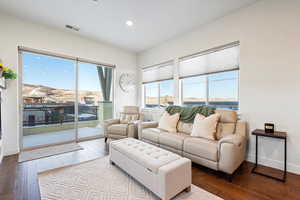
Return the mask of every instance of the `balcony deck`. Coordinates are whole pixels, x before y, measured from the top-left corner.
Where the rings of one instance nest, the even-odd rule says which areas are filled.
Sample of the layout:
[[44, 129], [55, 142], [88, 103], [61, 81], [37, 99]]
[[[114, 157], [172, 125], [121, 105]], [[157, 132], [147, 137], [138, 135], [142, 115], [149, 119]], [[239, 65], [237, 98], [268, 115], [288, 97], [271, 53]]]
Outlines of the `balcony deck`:
[[[23, 136], [23, 148], [27, 148], [34, 147], [42, 145], [54, 144], [55, 143], [67, 142], [75, 139], [75, 129], [68, 129], [70, 130], [65, 130], [46, 133], [27, 135], [28, 136]], [[79, 139], [93, 137], [97, 136], [102, 137], [104, 136], [103, 128], [102, 126], [98, 126], [96, 127], [84, 127], [78, 128], [78, 137]]]

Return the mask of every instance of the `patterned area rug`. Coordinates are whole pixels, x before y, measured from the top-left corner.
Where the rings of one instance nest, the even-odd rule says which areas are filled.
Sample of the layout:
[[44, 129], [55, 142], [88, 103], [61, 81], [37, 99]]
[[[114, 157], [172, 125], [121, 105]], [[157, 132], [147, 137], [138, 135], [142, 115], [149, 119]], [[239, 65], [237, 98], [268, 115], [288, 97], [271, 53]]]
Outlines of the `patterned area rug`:
[[[67, 167], [52, 170], [44, 172], [38, 174], [39, 183], [42, 200], [117, 200], [160, 200], [156, 196], [139, 183], [129, 176], [119, 168], [109, 163], [109, 158], [107, 155], [106, 157]], [[183, 192], [173, 199], [175, 200], [222, 200], [222, 199], [196, 186], [192, 185], [192, 189], [190, 193]]]
[[49, 147], [41, 148], [33, 150], [23, 151], [19, 154], [18, 162], [23, 162], [51, 156], [65, 153], [75, 151], [84, 149], [78, 144], [76, 143], [70, 143], [68, 144], [58, 145]]

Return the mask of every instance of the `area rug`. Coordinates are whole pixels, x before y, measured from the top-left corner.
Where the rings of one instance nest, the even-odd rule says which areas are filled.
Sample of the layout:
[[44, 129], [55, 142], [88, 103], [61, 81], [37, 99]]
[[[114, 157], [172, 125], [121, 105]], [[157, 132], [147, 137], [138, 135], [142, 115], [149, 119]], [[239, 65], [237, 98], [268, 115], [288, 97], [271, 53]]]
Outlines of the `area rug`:
[[[41, 195], [41, 200], [118, 200], [160, 200], [155, 195], [116, 166], [110, 164], [108, 155], [105, 157], [83, 163], [39, 173], [38, 177]], [[174, 200], [222, 200], [222, 199], [196, 186], [193, 185], [190, 193], [183, 192], [174, 198]]]
[[23, 162], [51, 156], [65, 153], [75, 151], [84, 149], [78, 144], [76, 143], [70, 143], [68, 144], [58, 145], [54, 146], [36, 149], [33, 150], [23, 151], [19, 154], [18, 162]]

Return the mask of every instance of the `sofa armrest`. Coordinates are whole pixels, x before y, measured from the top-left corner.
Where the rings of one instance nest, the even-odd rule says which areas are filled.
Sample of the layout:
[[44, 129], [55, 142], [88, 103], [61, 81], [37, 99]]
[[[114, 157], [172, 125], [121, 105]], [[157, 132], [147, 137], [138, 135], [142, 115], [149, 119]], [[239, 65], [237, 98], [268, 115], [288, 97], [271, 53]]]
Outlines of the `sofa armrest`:
[[235, 131], [234, 135], [237, 135], [246, 137], [247, 125], [247, 123], [242, 121], [238, 121], [236, 125]]
[[127, 128], [127, 137], [137, 138], [137, 126], [133, 123], [128, 123]]
[[152, 121], [148, 122], [140, 122], [139, 124], [141, 128], [157, 128], [158, 126], [158, 122]]
[[104, 126], [109, 126], [115, 124], [119, 124], [120, 123], [120, 119], [111, 119], [107, 120], [104, 120]]
[[224, 144], [222, 143], [227, 143], [232, 144], [238, 146], [240, 146], [246, 138], [246, 122], [244, 122], [238, 121], [236, 125], [235, 133], [231, 135], [226, 136], [220, 139], [218, 143], [218, 146], [220, 150], [220, 145]]
[[220, 146], [224, 143], [227, 143], [232, 144], [238, 146], [240, 146], [245, 138], [243, 136], [237, 135], [228, 135], [230, 136], [223, 137], [223, 138], [219, 140], [218, 145], [220, 150]]
[[149, 122], [145, 122], [141, 121], [138, 123], [138, 139], [141, 139], [142, 130], [146, 128], [157, 128], [158, 126], [158, 122], [153, 121]]
[[104, 135], [106, 136], [107, 135], [107, 131], [108, 127], [114, 124], [119, 124], [120, 123], [120, 119], [110, 119], [108, 120], [104, 120]]
[[219, 170], [224, 172], [228, 174], [232, 174], [240, 165], [245, 159], [246, 155], [246, 146], [247, 142], [246, 131], [246, 123], [244, 122], [238, 122], [237, 124], [235, 133], [233, 135], [227, 136], [219, 140], [218, 145], [219, 161], [218, 166]]

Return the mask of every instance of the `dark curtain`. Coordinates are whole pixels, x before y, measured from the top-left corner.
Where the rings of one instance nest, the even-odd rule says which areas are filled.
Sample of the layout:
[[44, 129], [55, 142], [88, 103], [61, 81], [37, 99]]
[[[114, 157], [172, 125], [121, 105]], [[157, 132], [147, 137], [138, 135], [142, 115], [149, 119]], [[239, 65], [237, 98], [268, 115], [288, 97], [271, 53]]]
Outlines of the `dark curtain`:
[[100, 82], [103, 95], [104, 101], [109, 101], [110, 99], [112, 83], [112, 68], [107, 67], [97, 66], [98, 75]]

